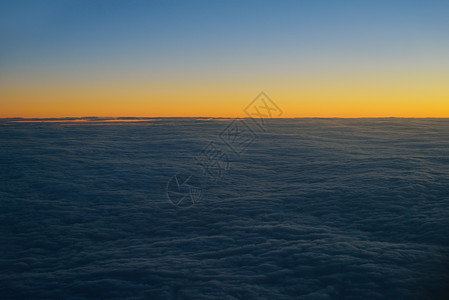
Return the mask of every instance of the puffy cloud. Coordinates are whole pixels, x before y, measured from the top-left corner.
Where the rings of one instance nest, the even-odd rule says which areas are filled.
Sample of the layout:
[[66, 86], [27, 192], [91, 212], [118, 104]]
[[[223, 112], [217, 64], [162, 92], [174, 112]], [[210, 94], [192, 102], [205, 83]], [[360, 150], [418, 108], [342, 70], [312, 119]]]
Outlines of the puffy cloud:
[[[217, 182], [208, 181], [196, 164], [194, 157], [208, 142], [218, 140], [218, 134], [226, 127], [228, 120], [162, 119], [156, 122], [140, 125], [69, 126], [46, 124], [12, 124], [2, 126], [0, 132], [0, 228], [1, 232], [0, 291], [3, 298], [64, 299], [100, 298], [173, 299], [339, 299], [428, 299], [447, 298], [449, 277], [449, 176], [448, 172], [449, 126], [447, 120], [374, 119], [370, 120], [321, 119], [271, 120], [255, 142], [239, 157], [231, 156], [230, 172]], [[165, 190], [168, 179], [176, 173], [191, 173], [203, 178], [202, 201], [186, 208], [176, 208], [167, 199]]]

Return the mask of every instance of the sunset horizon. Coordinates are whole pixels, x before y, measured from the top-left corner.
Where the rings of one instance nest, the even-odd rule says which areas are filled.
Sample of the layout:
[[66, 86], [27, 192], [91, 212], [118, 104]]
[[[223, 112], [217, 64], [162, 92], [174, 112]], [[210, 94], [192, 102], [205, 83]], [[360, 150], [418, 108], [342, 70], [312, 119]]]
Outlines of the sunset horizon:
[[444, 12], [449, 8], [444, 2], [432, 0], [431, 4], [405, 1], [368, 3], [326, 1], [322, 3], [286, 1], [277, 5], [269, 1], [223, 2], [194, 1], [188, 2], [137, 1], [133, 4], [115, 0], [107, 2], [101, 1], [22, 2], [8, 5], [3, 9], [0, 36], [6, 42], [0, 57], [0, 117], [25, 117], [120, 116], [193, 117], [197, 116], [232, 117], [240, 115], [242, 108], [263, 90], [282, 107], [286, 117], [449, 117], [449, 40], [448, 36], [449, 20]]
[[319, 0], [0, 0], [0, 299], [135, 300], [242, 300], [449, 299], [449, 0], [435, 0]]

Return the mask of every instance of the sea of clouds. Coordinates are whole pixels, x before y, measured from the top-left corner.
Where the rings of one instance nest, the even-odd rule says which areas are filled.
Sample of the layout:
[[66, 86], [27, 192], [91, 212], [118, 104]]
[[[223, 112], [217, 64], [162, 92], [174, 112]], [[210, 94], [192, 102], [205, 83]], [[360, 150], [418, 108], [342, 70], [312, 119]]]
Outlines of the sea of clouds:
[[[232, 120], [220, 119], [155, 119], [113, 124], [93, 118], [78, 122], [18, 122], [14, 119], [0, 121], [0, 299], [449, 299], [449, 119], [272, 119], [263, 128], [252, 127], [258, 138], [239, 156], [229, 153], [229, 169], [216, 181], [209, 180], [194, 158], [212, 140], [225, 149], [218, 136]], [[166, 196], [167, 181], [175, 174], [192, 174], [202, 179], [202, 195], [200, 201], [188, 207], [175, 207]]]

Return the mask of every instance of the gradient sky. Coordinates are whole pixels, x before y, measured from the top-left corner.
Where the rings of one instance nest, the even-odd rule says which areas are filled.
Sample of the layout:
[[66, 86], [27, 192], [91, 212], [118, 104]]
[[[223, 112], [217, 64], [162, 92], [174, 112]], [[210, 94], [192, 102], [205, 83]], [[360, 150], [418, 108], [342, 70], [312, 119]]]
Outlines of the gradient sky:
[[0, 117], [135, 116], [220, 116], [229, 117], [244, 116], [243, 109], [261, 91], [265, 91], [283, 109], [285, 117], [449, 117], [449, 1], [165, 1], [86, 1], [44, 1], [0, 1]]

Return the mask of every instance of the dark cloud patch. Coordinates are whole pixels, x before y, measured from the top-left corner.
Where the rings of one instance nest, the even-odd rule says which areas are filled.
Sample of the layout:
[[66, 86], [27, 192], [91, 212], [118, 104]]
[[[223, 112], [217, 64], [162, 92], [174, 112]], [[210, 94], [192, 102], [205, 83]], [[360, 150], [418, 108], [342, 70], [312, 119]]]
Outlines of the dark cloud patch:
[[16, 124], [0, 127], [0, 292], [3, 298], [64, 299], [106, 298], [165, 299], [428, 299], [447, 298], [449, 243], [449, 121], [445, 120], [370, 119], [366, 120], [324, 119], [272, 120], [266, 124], [266, 131], [238, 158], [232, 157], [229, 174], [215, 183], [204, 180], [202, 200], [189, 208], [177, 209], [171, 205], [165, 194], [166, 181], [176, 173], [202, 174], [193, 157], [210, 141], [215, 140], [230, 120], [161, 119], [148, 125], [56, 126], [45, 124]]

